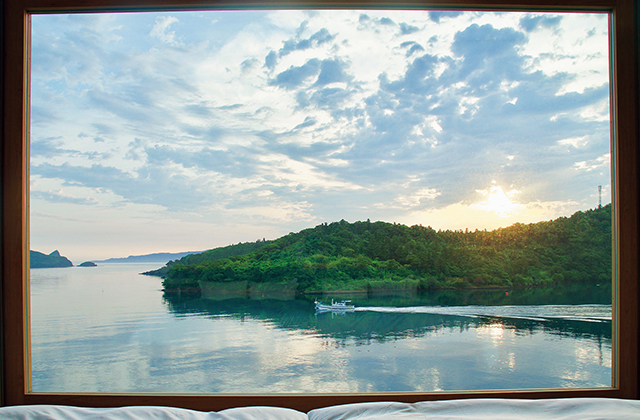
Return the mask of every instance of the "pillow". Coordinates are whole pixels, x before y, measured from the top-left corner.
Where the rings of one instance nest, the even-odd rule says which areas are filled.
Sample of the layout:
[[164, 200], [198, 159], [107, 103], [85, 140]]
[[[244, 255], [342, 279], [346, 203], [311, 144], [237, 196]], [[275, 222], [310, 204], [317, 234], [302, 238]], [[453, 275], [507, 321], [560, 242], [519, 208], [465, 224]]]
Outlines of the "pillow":
[[387, 420], [415, 420], [419, 419], [440, 420], [594, 420], [640, 420], [640, 401], [602, 398], [568, 398], [566, 399], [530, 400], [516, 399], [476, 399], [422, 402], [411, 404], [405, 403], [383, 402], [352, 404], [327, 407], [313, 410], [308, 413], [309, 420]]
[[29, 406], [16, 406], [0, 407], [0, 419], [5, 420], [307, 420], [307, 414], [292, 409], [273, 407], [244, 407], [225, 410], [218, 412], [203, 412], [171, 407], [145, 406], [135, 406], [115, 408], [88, 408], [53, 405], [31, 405]]
[[308, 420], [307, 414], [291, 409], [278, 407], [256, 406], [249, 406], [229, 409], [221, 411], [217, 414], [225, 416], [220, 418], [227, 420]]

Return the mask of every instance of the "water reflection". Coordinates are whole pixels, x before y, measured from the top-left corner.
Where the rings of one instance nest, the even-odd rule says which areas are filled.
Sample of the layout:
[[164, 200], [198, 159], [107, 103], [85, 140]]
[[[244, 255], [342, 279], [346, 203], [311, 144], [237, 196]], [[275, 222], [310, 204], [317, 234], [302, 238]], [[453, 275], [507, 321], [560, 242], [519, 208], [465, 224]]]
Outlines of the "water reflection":
[[[235, 298], [220, 300], [171, 296], [165, 296], [165, 301], [171, 312], [178, 316], [230, 317], [241, 320], [252, 319], [271, 323], [281, 329], [305, 331], [310, 334], [317, 334], [339, 340], [349, 340], [359, 345], [433, 335], [442, 330], [459, 332], [477, 329], [480, 334], [487, 330], [492, 341], [501, 341], [505, 329], [512, 330], [516, 336], [526, 336], [541, 332], [551, 335], [576, 338], [582, 337], [610, 343], [612, 336], [611, 322], [602, 316], [585, 316], [596, 310], [607, 313], [608, 307], [600, 305], [579, 307], [581, 316], [576, 315], [576, 306], [552, 305], [522, 307], [513, 305], [514, 300], [518, 301], [519, 297], [512, 298], [510, 307], [458, 306], [454, 307], [430, 306], [424, 304], [441, 300], [446, 293], [419, 296], [375, 298], [350, 296], [358, 310], [352, 313], [315, 313], [312, 298], [289, 300], [264, 299], [260, 300]], [[493, 295], [487, 292], [485, 300], [500, 301], [502, 293], [493, 291]], [[448, 312], [444, 314], [415, 312], [421, 309]], [[392, 306], [399, 303], [405, 305], [408, 301], [416, 307]], [[463, 295], [455, 303], [467, 301], [468, 296]], [[532, 301], [530, 295], [519, 300]], [[413, 312], [404, 312], [411, 308]]]
[[[121, 264], [90, 269], [55, 269], [32, 272], [31, 292], [32, 372], [33, 391], [55, 392], [381, 392], [560, 387], [598, 387], [611, 385], [611, 322], [600, 322], [609, 307], [599, 288], [595, 288], [595, 297], [589, 298], [581, 288], [573, 292], [509, 291], [447, 292], [423, 295], [377, 296], [322, 296], [323, 301], [351, 299], [358, 308], [355, 312], [341, 315], [329, 313], [315, 314], [314, 298], [286, 300], [266, 289], [259, 293], [241, 294], [242, 298], [215, 300], [189, 296], [170, 296], [162, 294], [160, 279], [137, 275], [144, 269]], [[572, 295], [573, 302], [557, 296]], [[568, 303], [597, 304], [574, 306]]]

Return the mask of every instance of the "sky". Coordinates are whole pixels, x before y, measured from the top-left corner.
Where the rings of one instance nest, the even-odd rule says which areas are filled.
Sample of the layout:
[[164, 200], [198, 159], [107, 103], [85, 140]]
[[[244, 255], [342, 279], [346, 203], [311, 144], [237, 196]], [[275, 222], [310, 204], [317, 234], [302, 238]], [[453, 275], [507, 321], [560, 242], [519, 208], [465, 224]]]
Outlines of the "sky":
[[256, 10], [244, 11], [38, 15], [32, 16], [30, 156], [30, 248], [47, 254], [56, 249], [75, 263], [159, 252], [195, 251], [260, 239], [272, 239], [326, 222], [368, 220], [428, 226], [438, 229], [489, 229], [553, 219], [598, 206], [598, 186], [602, 186], [602, 205], [611, 201], [608, 21], [607, 14], [428, 11], [367, 11]]

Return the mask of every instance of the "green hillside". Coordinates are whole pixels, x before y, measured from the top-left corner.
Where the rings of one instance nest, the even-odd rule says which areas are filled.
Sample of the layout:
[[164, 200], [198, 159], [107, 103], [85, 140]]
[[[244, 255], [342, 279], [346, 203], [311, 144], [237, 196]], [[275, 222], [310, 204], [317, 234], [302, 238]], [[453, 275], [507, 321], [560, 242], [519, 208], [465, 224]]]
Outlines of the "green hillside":
[[611, 205], [599, 209], [577, 212], [570, 217], [531, 224], [518, 224], [491, 231], [436, 231], [428, 227], [369, 221], [350, 223], [343, 221], [324, 224], [279, 238], [245, 254], [208, 260], [207, 254], [220, 256], [227, 247], [215, 249], [202, 254], [185, 257], [167, 268], [163, 285], [167, 291], [181, 288], [198, 289], [202, 283], [244, 282], [278, 284], [297, 284], [297, 294], [339, 291], [388, 291], [408, 289], [445, 289], [495, 287], [523, 287], [576, 281], [610, 282], [612, 261]]
[[257, 240], [259, 241], [242, 243], [212, 249], [201, 253], [193, 254], [189, 254], [177, 260], [169, 261], [165, 266], [158, 269], [142, 273], [141, 274], [165, 277], [168, 273], [169, 269], [175, 265], [196, 265], [231, 257], [244, 255], [255, 251], [272, 242], [264, 240], [263, 241]]

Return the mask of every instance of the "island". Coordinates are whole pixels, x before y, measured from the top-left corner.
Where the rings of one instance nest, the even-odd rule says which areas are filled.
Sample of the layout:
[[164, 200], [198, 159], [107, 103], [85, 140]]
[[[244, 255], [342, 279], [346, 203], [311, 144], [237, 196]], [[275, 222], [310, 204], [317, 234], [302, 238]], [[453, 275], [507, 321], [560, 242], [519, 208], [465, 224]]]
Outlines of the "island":
[[36, 251], [30, 250], [30, 268], [50, 268], [69, 267], [73, 266], [72, 262], [65, 257], [60, 255], [58, 249], [47, 255], [43, 253]]
[[97, 265], [97, 264], [91, 261], [87, 261], [82, 263], [77, 267], [96, 267]]
[[403, 290], [424, 290], [533, 287], [575, 282], [612, 282], [612, 227], [611, 204], [595, 209], [577, 212], [569, 217], [529, 224], [517, 223], [511, 226], [494, 230], [435, 230], [428, 226], [366, 221], [325, 223], [269, 241], [231, 245], [173, 261], [154, 273], [162, 275], [165, 293], [198, 293], [208, 295], [251, 295], [252, 291], [272, 293], [279, 288], [288, 293], [294, 290], [297, 295], [324, 293], [390, 293]]

